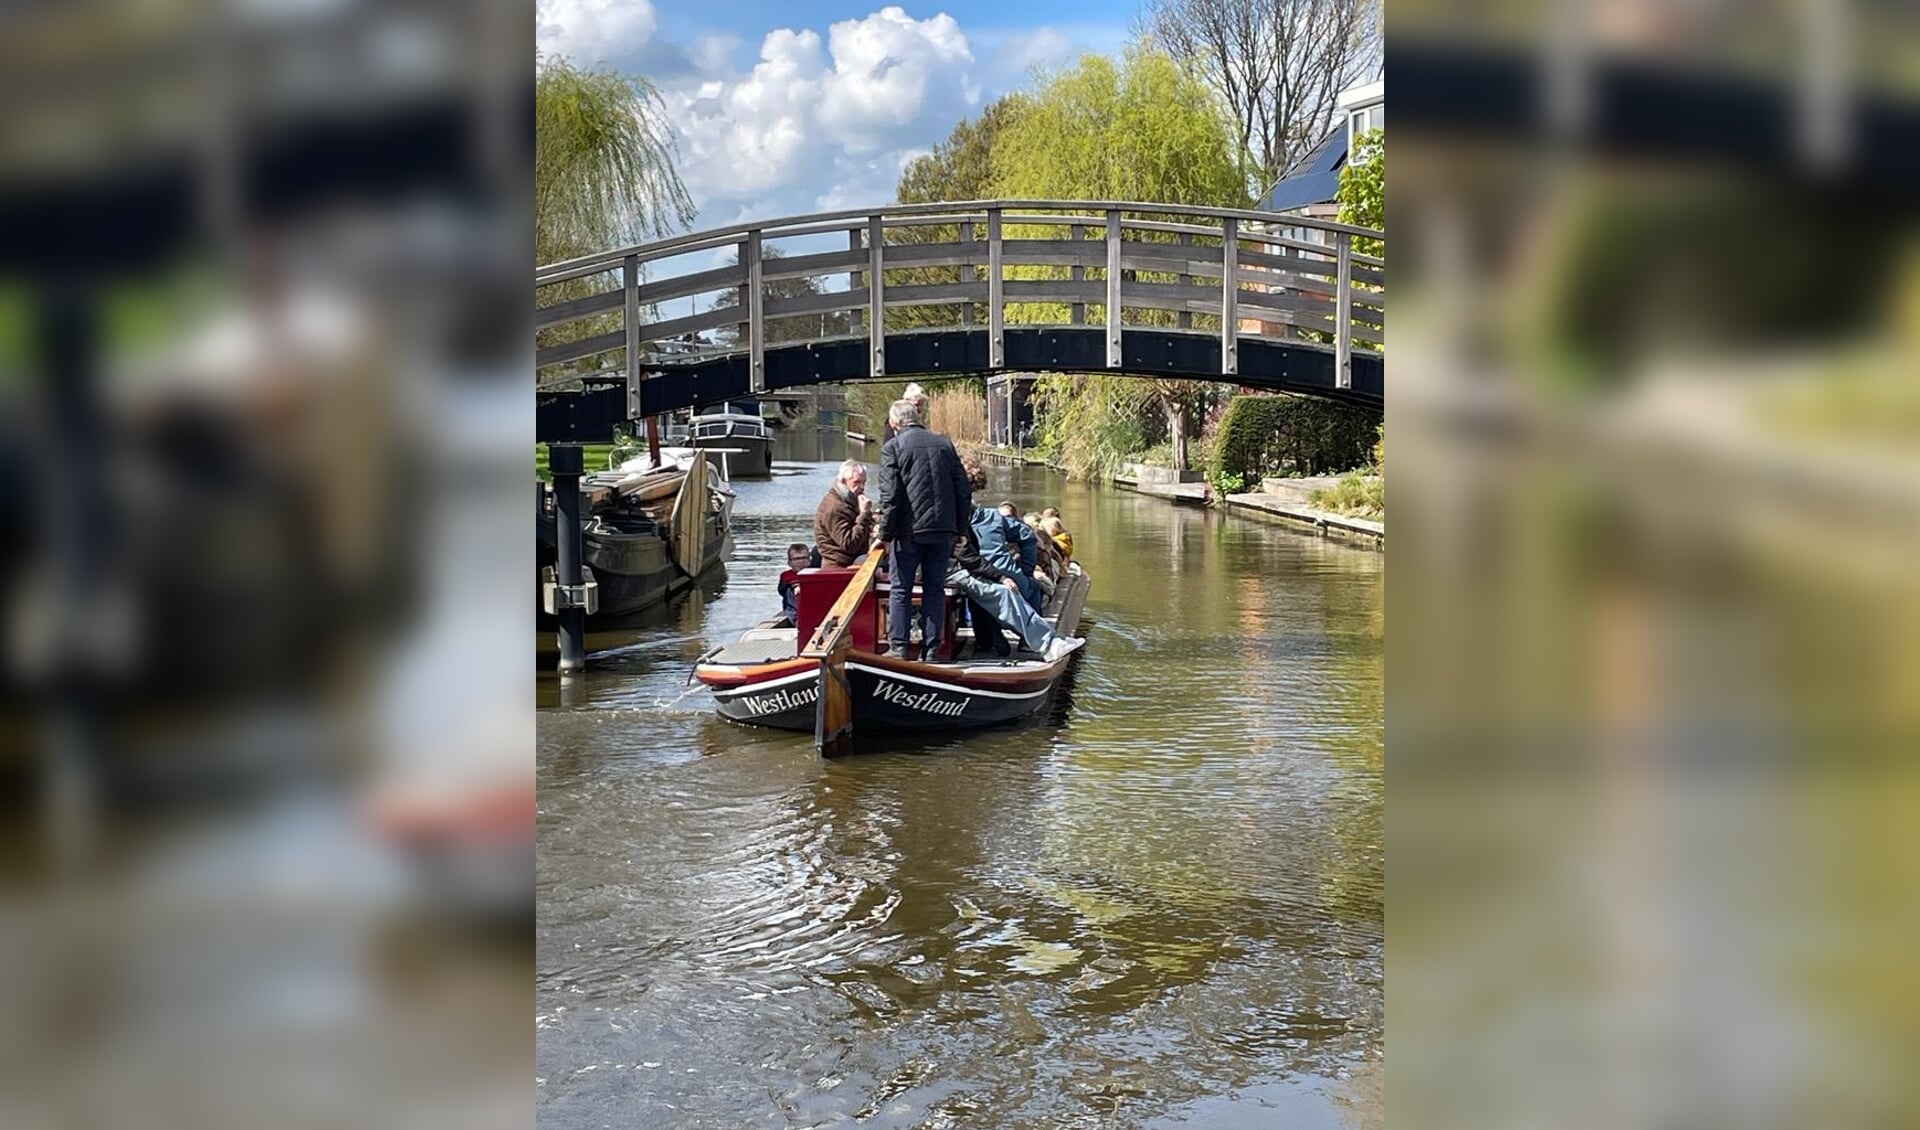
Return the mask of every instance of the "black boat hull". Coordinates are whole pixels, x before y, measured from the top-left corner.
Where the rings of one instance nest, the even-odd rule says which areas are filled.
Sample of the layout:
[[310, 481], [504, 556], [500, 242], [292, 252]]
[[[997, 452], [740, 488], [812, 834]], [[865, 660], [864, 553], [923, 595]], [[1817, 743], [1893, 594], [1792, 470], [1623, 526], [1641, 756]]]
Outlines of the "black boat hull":
[[[850, 659], [845, 667], [853, 697], [855, 729], [906, 730], [947, 730], [999, 724], [1026, 717], [1046, 706], [1057, 678], [1049, 678], [1037, 686], [988, 689], [872, 666]], [[716, 712], [733, 722], [810, 732], [815, 728], [820, 676], [817, 668], [791, 673], [741, 687], [715, 691]]]
[[[582, 558], [598, 588], [599, 608], [592, 619], [604, 619], [628, 615], [660, 603], [693, 584], [696, 579], [721, 566], [732, 545], [726, 524], [718, 514], [709, 517], [707, 549], [696, 572], [688, 575], [673, 564], [664, 534], [606, 534], [582, 531]], [[538, 516], [538, 574], [544, 577], [547, 567], [555, 564], [555, 522], [551, 515]]]
[[697, 449], [710, 448], [733, 449], [738, 453], [728, 455], [728, 478], [735, 480], [747, 479], [752, 480], [772, 478], [773, 455], [771, 439], [763, 437], [725, 436], [711, 439], [693, 439], [690, 445]]

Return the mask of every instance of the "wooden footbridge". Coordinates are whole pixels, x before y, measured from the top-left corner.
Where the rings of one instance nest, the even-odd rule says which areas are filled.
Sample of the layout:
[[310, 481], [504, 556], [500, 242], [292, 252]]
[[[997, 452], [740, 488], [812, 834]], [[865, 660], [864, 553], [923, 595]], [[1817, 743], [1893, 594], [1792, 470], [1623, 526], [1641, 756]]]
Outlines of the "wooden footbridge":
[[583, 579], [578, 514], [582, 443], [610, 438], [615, 426], [672, 410], [825, 383], [982, 375], [1004, 372], [1112, 373], [1150, 379], [1205, 380], [1375, 404], [1383, 400], [1384, 246], [1382, 232], [1273, 213], [1141, 203], [996, 200], [892, 207], [787, 218], [674, 237], [539, 268], [536, 273], [537, 439], [550, 444], [559, 541], [555, 580], [543, 586], [544, 607], [558, 618], [563, 673], [584, 665], [583, 616], [595, 608], [594, 585]]
[[999, 200], [885, 207], [787, 218], [684, 235], [541, 267], [535, 275], [540, 440], [577, 443], [606, 437], [614, 425], [678, 408], [821, 383], [936, 378], [1010, 372], [1108, 372], [1143, 378], [1216, 381], [1377, 404], [1384, 398], [1384, 233], [1278, 213], [1144, 203]]

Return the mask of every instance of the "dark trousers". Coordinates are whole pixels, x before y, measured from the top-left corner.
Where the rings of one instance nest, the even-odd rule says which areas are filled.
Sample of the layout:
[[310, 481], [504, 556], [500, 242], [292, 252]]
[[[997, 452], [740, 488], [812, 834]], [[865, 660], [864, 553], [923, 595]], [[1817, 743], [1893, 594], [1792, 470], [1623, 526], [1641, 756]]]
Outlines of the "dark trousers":
[[912, 588], [917, 574], [922, 586], [922, 642], [929, 656], [939, 647], [944, 631], [945, 601], [944, 586], [953, 540], [949, 534], [920, 535], [912, 540], [894, 539], [888, 548], [891, 561], [889, 617], [889, 641], [894, 655], [906, 658], [911, 628]]
[[1038, 613], [1044, 611], [1045, 601], [1045, 593], [1038, 581], [1029, 575], [1022, 573], [1016, 572], [1012, 574], [1020, 588], [1021, 595], [1025, 598], [1031, 608]]
[[987, 607], [975, 600], [969, 599], [967, 603], [976, 643], [976, 651], [1002, 655], [1010, 653], [1011, 645], [1007, 642], [1003, 633], [1003, 627]]

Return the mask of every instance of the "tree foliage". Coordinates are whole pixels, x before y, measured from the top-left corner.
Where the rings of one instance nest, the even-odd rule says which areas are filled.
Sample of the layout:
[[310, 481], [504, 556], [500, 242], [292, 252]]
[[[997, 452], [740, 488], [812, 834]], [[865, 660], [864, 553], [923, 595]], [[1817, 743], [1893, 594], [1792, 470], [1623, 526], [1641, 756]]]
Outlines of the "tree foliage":
[[993, 152], [998, 137], [1030, 107], [1030, 97], [1018, 92], [1004, 96], [987, 107], [977, 119], [965, 119], [930, 153], [914, 160], [905, 168], [897, 187], [897, 201], [904, 204], [985, 199], [993, 195]]
[[1291, 472], [1314, 475], [1349, 469], [1365, 464], [1376, 439], [1382, 439], [1380, 413], [1313, 397], [1247, 395], [1231, 401], [1213, 445], [1207, 477], [1222, 494], [1255, 488], [1264, 475]]
[[[995, 196], [1022, 198], [1137, 200], [1234, 208], [1247, 204], [1246, 186], [1236, 164], [1231, 127], [1204, 86], [1164, 53], [1138, 44], [1119, 61], [1093, 55], [1044, 82], [1024, 111], [1004, 127], [992, 150]], [[1139, 381], [1103, 375], [1042, 377], [1037, 403], [1048, 416], [1045, 432], [1071, 474], [1106, 473], [1146, 446], [1153, 423], [1141, 417], [1158, 415], [1171, 442], [1174, 466], [1185, 469], [1189, 432], [1220, 392], [1206, 382]], [[1063, 321], [1065, 310], [1037, 308], [1024, 313], [1030, 321]], [[1130, 323], [1150, 324], [1175, 317], [1170, 313], [1138, 311], [1128, 314]], [[1047, 277], [1048, 267], [1014, 268], [1015, 277]], [[1104, 310], [1090, 305], [1088, 319], [1105, 319]], [[1059, 238], [1069, 234], [1063, 230], [1036, 234]], [[1023, 320], [1017, 308], [1008, 319]]]
[[580, 69], [561, 59], [541, 59], [535, 93], [535, 261], [544, 264], [605, 250], [669, 232], [692, 222], [695, 211], [675, 168], [676, 149], [655, 88], [643, 78], [599, 69]]
[[1157, 45], [1191, 67], [1232, 115], [1243, 173], [1256, 176], [1261, 185], [1272, 185], [1333, 126], [1339, 94], [1379, 70], [1381, 0], [1150, 0], [1142, 23]]
[[[610, 249], [669, 232], [692, 222], [695, 211], [675, 168], [675, 148], [654, 89], [644, 78], [576, 67], [562, 59], [540, 59], [535, 90], [535, 263], [546, 264]], [[541, 347], [607, 332], [619, 326], [621, 314], [610, 313], [539, 331], [535, 341]], [[619, 285], [617, 274], [571, 280], [542, 290], [542, 302], [555, 303], [600, 292]], [[624, 350], [583, 361], [572, 367], [624, 362]]]
[[1247, 188], [1237, 169], [1231, 128], [1204, 85], [1185, 73], [1167, 53], [1136, 45], [1119, 61], [1091, 55], [1045, 82], [1024, 112], [1005, 125], [993, 150], [993, 182], [999, 196], [1065, 199], [1118, 199], [1232, 207], [1247, 204]]
[[[977, 119], [964, 119], [934, 151], [909, 163], [896, 188], [897, 201], [903, 204], [953, 202], [988, 198], [993, 195], [992, 151], [1003, 131], [1029, 107], [1028, 96], [1014, 92], [989, 105]], [[904, 307], [887, 312], [891, 323], [902, 328], [956, 325], [962, 321], [959, 304]], [[887, 271], [892, 285], [928, 285], [961, 282], [961, 268], [942, 266]], [[960, 231], [953, 225], [923, 225], [890, 230], [886, 236], [889, 243], [948, 243], [957, 240]], [[984, 322], [987, 316], [983, 307], [975, 304], [975, 321]], [[974, 239], [985, 240], [984, 229], [973, 232]]]
[[[1339, 207], [1339, 222], [1385, 231], [1385, 199], [1384, 132], [1376, 128], [1359, 136], [1341, 172], [1336, 197]], [[1371, 238], [1355, 238], [1352, 249], [1363, 254], [1381, 256], [1385, 253], [1383, 240]]]

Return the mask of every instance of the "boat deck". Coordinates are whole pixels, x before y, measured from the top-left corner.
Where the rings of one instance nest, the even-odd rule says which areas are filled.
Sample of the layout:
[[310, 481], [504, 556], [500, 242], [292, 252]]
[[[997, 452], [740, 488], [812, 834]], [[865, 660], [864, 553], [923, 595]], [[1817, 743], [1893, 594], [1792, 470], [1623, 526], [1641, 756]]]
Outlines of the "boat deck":
[[[796, 658], [800, 642], [795, 628], [771, 627], [768, 621], [708, 654], [703, 662], [720, 665], [749, 666]], [[955, 668], [1027, 669], [1047, 666], [1045, 659], [1019, 645], [1009, 629], [1006, 633], [1015, 649], [1008, 657], [995, 656], [990, 652], [976, 654], [972, 628], [960, 627], [957, 634], [956, 658], [936, 665]], [[1091, 579], [1077, 570], [1058, 585], [1041, 614], [1057, 632], [1070, 635], [1077, 633]], [[948, 599], [958, 599], [951, 592]]]

